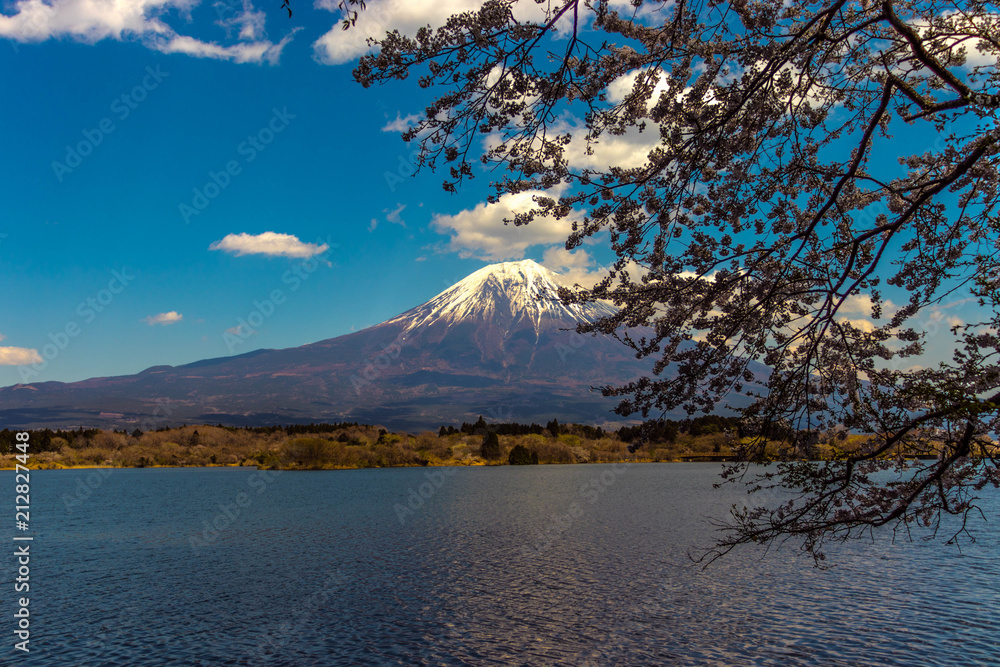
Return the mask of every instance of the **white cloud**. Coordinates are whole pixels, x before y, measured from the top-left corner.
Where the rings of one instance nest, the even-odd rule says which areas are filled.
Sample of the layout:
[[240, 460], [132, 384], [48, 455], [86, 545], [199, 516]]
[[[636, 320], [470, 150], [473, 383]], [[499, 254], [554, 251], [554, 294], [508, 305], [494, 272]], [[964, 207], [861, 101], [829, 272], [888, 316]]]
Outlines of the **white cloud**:
[[898, 310], [898, 306], [888, 299], [882, 299], [881, 304], [881, 318], [877, 320], [872, 319], [872, 310], [874, 303], [870, 294], [852, 294], [846, 298], [838, 310], [837, 322], [848, 324], [865, 333], [872, 333], [876, 328], [884, 325], [887, 318], [891, 318]]
[[606, 91], [608, 101], [615, 104], [619, 104], [632, 94], [641, 75], [643, 85], [647, 85], [652, 76], [657, 76], [657, 81], [647, 102], [647, 108], [654, 106], [658, 101], [661, 94], [667, 90], [667, 76], [660, 70], [650, 70], [650, 68], [639, 68], [628, 72], [616, 78], [608, 84]]
[[262, 254], [270, 256], [281, 256], [299, 258], [309, 258], [327, 251], [330, 247], [326, 244], [304, 243], [293, 235], [270, 232], [254, 235], [244, 233], [228, 235], [219, 241], [214, 242], [209, 246], [209, 250], [222, 250], [240, 256], [251, 254]]
[[[629, 125], [621, 135], [602, 134], [591, 148], [588, 155], [584, 127], [578, 126], [572, 131], [573, 137], [565, 153], [571, 167], [604, 170], [612, 166], [630, 168], [638, 167], [646, 164], [650, 152], [664, 143], [661, 134], [661, 122], [649, 122], [643, 131], [635, 124]], [[607, 101], [613, 105], [620, 105], [631, 95], [638, 92], [636, 87], [643, 91], [656, 78], [648, 97], [644, 98], [645, 112], [650, 112], [660, 100], [661, 96], [668, 91], [668, 75], [660, 69], [646, 67], [629, 71], [610, 82], [605, 91]], [[700, 106], [717, 103], [711, 88], [702, 100], [686, 101], [693, 88], [689, 87], [676, 95], [676, 101]]]
[[399, 112], [397, 112], [396, 120], [391, 121], [380, 129], [384, 132], [395, 132], [402, 133], [417, 125], [423, 116], [416, 114], [410, 114], [402, 118]]
[[[478, 9], [482, 4], [476, 0], [452, 0], [404, 2], [400, 0], [385, 0], [381, 2], [370, 2], [364, 10], [359, 11], [356, 24], [348, 30], [343, 30], [340, 20], [313, 44], [316, 59], [326, 64], [342, 64], [353, 60], [371, 51], [367, 43], [368, 38], [382, 39], [388, 31], [398, 28], [403, 35], [413, 35], [419, 27], [427, 25], [443, 25], [444, 21], [453, 14]], [[342, 21], [343, 16], [338, 0], [316, 0], [315, 7], [336, 13]]]
[[194, 4], [186, 0], [126, 0], [119, 2], [95, 0], [55, 0], [48, 4], [38, 0], [21, 0], [14, 4], [16, 11], [13, 15], [0, 15], [0, 35], [24, 42], [44, 41], [51, 38], [69, 37], [88, 43], [94, 43], [107, 38], [118, 39], [135, 36], [165, 36], [174, 32], [158, 17], [173, 8], [183, 13], [189, 13]]
[[965, 324], [965, 320], [955, 314], [949, 315], [943, 311], [947, 308], [952, 307], [949, 303], [941, 306], [933, 306], [927, 311], [925, 320], [916, 326], [922, 325], [926, 328], [939, 327], [943, 324], [948, 328], [955, 327], [960, 327]]
[[569, 251], [564, 247], [556, 246], [545, 250], [541, 264], [550, 270], [560, 275], [563, 283], [567, 285], [579, 285], [584, 288], [591, 288], [608, 275], [608, 268], [599, 266], [594, 267], [594, 260], [586, 250], [580, 249]]
[[851, 319], [846, 317], [838, 318], [839, 323], [848, 324], [861, 331], [867, 333], [872, 333], [876, 328], [872, 321], [868, 319], [858, 318], [860, 319]]
[[43, 359], [37, 350], [33, 349], [17, 347], [0, 347], [0, 365], [25, 365], [38, 363], [42, 363]]
[[391, 223], [406, 227], [405, 222], [401, 217], [401, 212], [406, 209], [406, 204], [399, 203], [395, 209], [384, 209], [383, 212], [386, 213], [386, 220]]
[[192, 9], [199, 4], [199, 0], [51, 0], [47, 3], [42, 0], [18, 0], [14, 5], [14, 14], [0, 14], [0, 36], [22, 42], [36, 42], [66, 38], [90, 44], [107, 39], [122, 41], [139, 41], [151, 49], [166, 53], [184, 53], [195, 56], [244, 62], [277, 62], [281, 51], [291, 38], [291, 33], [277, 44], [262, 39], [264, 14], [254, 9], [249, 0], [244, 1], [240, 11], [231, 18], [217, 22], [229, 31], [233, 26], [239, 29], [239, 42], [228, 47], [179, 34], [162, 19], [173, 12], [189, 19]]
[[[573, 170], [589, 169], [603, 171], [610, 167], [633, 168], [646, 164], [650, 151], [661, 144], [658, 126], [649, 123], [643, 131], [634, 125], [627, 128], [622, 135], [613, 135], [605, 132], [588, 146], [586, 139], [587, 130], [585, 126], [565, 117], [549, 125], [548, 135], [553, 137], [570, 134], [570, 142], [562, 147], [563, 155], [569, 168]], [[489, 150], [499, 145], [503, 139], [497, 134], [491, 134], [483, 138], [483, 149]], [[541, 149], [540, 141], [536, 139], [533, 144], [533, 149]]]
[[[852, 294], [846, 298], [838, 310], [838, 313], [846, 315], [847, 314], [863, 315], [869, 318], [872, 314], [873, 300], [869, 294]], [[882, 307], [882, 313], [883, 318], [887, 318], [892, 317], [898, 309], [898, 306], [888, 299], [883, 299], [881, 303]]]
[[846, 313], [870, 315], [872, 311], [872, 300], [870, 295], [864, 294], [852, 294], [847, 297], [839, 309], [839, 313]]
[[593, 263], [593, 259], [586, 250], [580, 249], [573, 251], [568, 250], [564, 247], [552, 247], [545, 251], [543, 257], [542, 264], [553, 271], [558, 272], [590, 267]]
[[978, 302], [974, 297], [966, 297], [942, 304], [936, 304], [923, 311], [919, 319], [914, 322], [913, 326], [918, 329], [923, 329], [929, 334], [936, 334], [942, 330], [949, 330], [953, 327], [963, 327], [967, 321], [962, 317], [954, 313], [950, 314], [944, 311], [960, 307], [966, 304]]
[[522, 193], [502, 195], [496, 204], [483, 203], [454, 215], [435, 215], [430, 224], [441, 233], [451, 235], [450, 248], [464, 258], [472, 257], [489, 260], [523, 259], [527, 247], [540, 244], [547, 245], [565, 242], [571, 232], [572, 220], [581, 220], [582, 214], [574, 212], [567, 217], [557, 220], [549, 216], [539, 217], [526, 225], [503, 224], [504, 218], [513, 218], [515, 213], [524, 212], [536, 206], [533, 197], [538, 196], [558, 197], [556, 192], [529, 191]]
[[228, 46], [221, 46], [213, 42], [204, 42], [190, 37], [177, 35], [156, 47], [160, 51], [167, 53], [182, 53], [190, 56], [232, 61], [236, 63], [255, 63], [266, 62], [270, 64], [276, 64], [284, 47], [291, 39], [295, 30], [277, 44], [266, 41], [244, 42]]
[[3, 341], [5, 338], [6, 337], [2, 334], [0, 334], [0, 341]]
[[[388, 31], [398, 30], [403, 36], [414, 36], [419, 28], [427, 26], [441, 26], [454, 14], [477, 11], [482, 7], [482, 0], [384, 0], [368, 3], [366, 8], [358, 13], [356, 24], [348, 30], [343, 30], [341, 22], [343, 16], [338, 0], [316, 0], [315, 6], [337, 14], [339, 21], [313, 44], [315, 59], [326, 64], [342, 64], [358, 58], [371, 50], [367, 42], [369, 38], [382, 39]], [[532, 20], [537, 21], [544, 15], [545, 6], [532, 2], [516, 2], [512, 8], [515, 18], [520, 21]], [[556, 26], [561, 29], [571, 20], [568, 16]]]
[[[383, 209], [383, 211], [386, 215], [386, 221], [395, 224], [399, 225], [405, 228], [407, 226], [401, 216], [402, 211], [406, 208], [406, 204], [398, 203], [395, 209]], [[368, 227], [368, 231], [371, 232], [377, 228], [379, 221], [377, 218], [372, 218]]]
[[142, 320], [151, 326], [158, 325], [169, 325], [181, 321], [183, 317], [183, 315], [175, 311], [171, 311], [149, 316]]
[[[942, 12], [939, 18], [946, 28], [945, 35], [936, 40], [938, 48], [956, 49], [964, 46], [966, 53], [965, 69], [996, 66], [998, 60], [997, 53], [998, 49], [985, 40], [975, 39], [964, 40], [962, 36], [970, 33], [994, 35], [1000, 26], [1000, 13], [977, 13], [973, 15], [955, 10]], [[930, 29], [930, 24], [924, 20], [911, 22], [912, 27], [921, 32]]]
[[[872, 319], [872, 300], [870, 294], [856, 294], [848, 297], [838, 311], [837, 321], [849, 324], [866, 333], [871, 333], [878, 327], [883, 326], [900, 308], [889, 299], [882, 300], [882, 319]], [[948, 331], [953, 327], [962, 327], [967, 321], [960, 316], [946, 311], [977, 301], [970, 297], [958, 299], [944, 304], [935, 304], [924, 309], [916, 316], [910, 320], [907, 326], [923, 332], [933, 338], [942, 332]]]
[[[572, 251], [566, 250], [564, 246], [556, 246], [545, 250], [541, 264], [560, 276], [560, 283], [569, 286], [578, 285], [582, 288], [589, 289], [608, 276], [612, 266], [597, 265], [592, 257], [586, 250], [579, 248]], [[632, 280], [638, 282], [648, 270], [632, 261], [628, 261], [624, 268]], [[612, 286], [617, 285], [617, 280]]]
[[222, 18], [222, 14], [226, 9], [230, 9], [229, 5], [220, 0], [216, 0], [213, 4], [221, 18], [215, 23], [227, 30], [227, 36], [232, 30], [237, 30], [240, 39], [249, 40], [255, 40], [265, 36], [265, 28], [266, 14], [262, 11], [255, 10], [250, 0], [242, 0], [241, 5], [242, 10], [231, 17]]
[[[796, 110], [804, 104], [816, 108], [821, 108], [832, 95], [829, 91], [816, 84], [814, 80], [802, 75], [802, 69], [786, 63], [779, 72], [780, 77], [787, 72], [796, 92], [787, 98], [787, 104]], [[840, 101], [835, 101], [836, 106], [840, 105]]]
[[571, 167], [605, 170], [610, 167], [635, 168], [647, 163], [650, 151], [662, 144], [658, 128], [648, 124], [643, 131], [636, 126], [629, 126], [622, 135], [603, 134], [592, 146], [589, 152], [583, 134], [575, 136], [567, 148], [567, 158]]
[[564, 149], [564, 154], [571, 169], [591, 169], [603, 171], [610, 167], [633, 168], [646, 164], [650, 151], [661, 144], [659, 129], [655, 124], [648, 124], [642, 131], [635, 125], [629, 126], [622, 135], [603, 134], [588, 146], [586, 139], [586, 129], [581, 126], [564, 125], [555, 131], [569, 131], [572, 135], [570, 142]]

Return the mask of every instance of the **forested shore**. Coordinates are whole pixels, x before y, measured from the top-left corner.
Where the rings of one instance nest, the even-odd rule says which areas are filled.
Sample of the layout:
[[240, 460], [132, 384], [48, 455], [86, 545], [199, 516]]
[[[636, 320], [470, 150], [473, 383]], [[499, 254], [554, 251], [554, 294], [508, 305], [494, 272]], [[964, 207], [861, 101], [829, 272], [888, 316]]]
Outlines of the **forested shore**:
[[[545, 425], [504, 423], [488, 424], [484, 420], [417, 433], [391, 432], [379, 426], [353, 422], [257, 427], [194, 425], [145, 431], [85, 429], [69, 430], [29, 430], [31, 468], [210, 466], [254, 466], [271, 469], [328, 469], [419, 466], [636, 462], [657, 462], [691, 460], [731, 460], [737, 456], [740, 443], [753, 436], [736, 418], [706, 416], [692, 419], [623, 427], [613, 430], [581, 424], [561, 424], [555, 419]], [[866, 437], [840, 432], [817, 440], [810, 448], [814, 458], [836, 458], [863, 445]], [[11, 469], [16, 464], [15, 430], [0, 430], [0, 468]], [[777, 440], [767, 448], [772, 458], [787, 458], [787, 445]]]

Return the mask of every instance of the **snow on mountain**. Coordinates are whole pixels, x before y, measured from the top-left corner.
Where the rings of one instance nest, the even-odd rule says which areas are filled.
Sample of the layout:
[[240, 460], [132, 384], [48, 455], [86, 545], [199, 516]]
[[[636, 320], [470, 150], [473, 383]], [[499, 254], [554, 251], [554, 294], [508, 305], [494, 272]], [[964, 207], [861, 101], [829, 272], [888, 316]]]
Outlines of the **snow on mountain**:
[[405, 325], [404, 332], [436, 325], [465, 321], [484, 321], [495, 322], [508, 329], [529, 325], [537, 332], [556, 324], [562, 327], [595, 320], [615, 313], [617, 309], [607, 304], [564, 304], [559, 300], [557, 292], [560, 283], [558, 275], [529, 259], [520, 261], [493, 264], [480, 269], [423, 304], [389, 320], [385, 324], [401, 323]]
[[364, 330], [293, 348], [274, 350], [262, 349], [235, 356], [203, 360], [177, 367], [157, 366], [135, 375], [92, 379], [81, 382], [31, 384], [32, 392], [0, 387], [0, 423], [28, 426], [95, 426], [133, 429], [142, 424], [192, 423], [261, 424], [309, 423], [315, 421], [358, 421], [414, 430], [436, 429], [442, 424], [473, 421], [481, 414], [504, 420], [542, 423], [554, 417], [564, 422], [603, 423], [620, 419], [611, 412], [617, 399], [603, 396], [595, 387], [623, 384], [650, 372], [651, 362], [637, 359], [631, 349], [606, 335], [578, 335], [574, 326], [617, 312], [609, 304], [563, 304], [557, 297], [560, 276], [529, 260], [485, 266], [418, 307]]

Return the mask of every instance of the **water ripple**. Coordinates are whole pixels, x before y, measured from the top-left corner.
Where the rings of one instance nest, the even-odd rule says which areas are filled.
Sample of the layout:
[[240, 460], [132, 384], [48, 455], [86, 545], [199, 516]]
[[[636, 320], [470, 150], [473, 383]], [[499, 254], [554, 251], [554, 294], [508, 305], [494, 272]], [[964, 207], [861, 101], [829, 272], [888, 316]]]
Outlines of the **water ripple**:
[[[711, 487], [719, 468], [711, 464], [653, 464], [614, 469], [609, 466], [555, 466], [458, 469], [452, 473], [417, 469], [284, 473], [259, 486], [248, 469], [117, 470], [71, 512], [58, 500], [79, 481], [76, 471], [42, 471], [33, 476], [39, 530], [32, 563], [32, 653], [15, 656], [21, 665], [682, 665], [827, 666], [998, 665], [1000, 623], [998, 497], [987, 497], [978, 542], [959, 550], [934, 542], [892, 540], [889, 534], [830, 550], [833, 569], [821, 571], [789, 551], [737, 552], [704, 571], [687, 557], [712, 541], [709, 518], [723, 516], [733, 497]], [[0, 659], [5, 664], [15, 657], [8, 646]]]

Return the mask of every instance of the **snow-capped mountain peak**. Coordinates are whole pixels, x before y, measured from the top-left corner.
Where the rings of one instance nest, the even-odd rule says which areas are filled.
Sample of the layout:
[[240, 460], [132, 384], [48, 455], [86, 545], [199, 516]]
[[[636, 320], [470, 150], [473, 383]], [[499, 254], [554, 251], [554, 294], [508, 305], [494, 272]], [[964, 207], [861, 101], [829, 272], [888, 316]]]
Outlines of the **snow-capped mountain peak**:
[[563, 304], [558, 297], [557, 290], [561, 283], [558, 275], [530, 259], [521, 261], [492, 264], [478, 270], [423, 304], [386, 322], [406, 322], [406, 331], [439, 323], [484, 320], [493, 321], [508, 326], [529, 321], [537, 332], [546, 324], [557, 322], [563, 327], [582, 322], [588, 322], [615, 313], [613, 306], [602, 304]]

